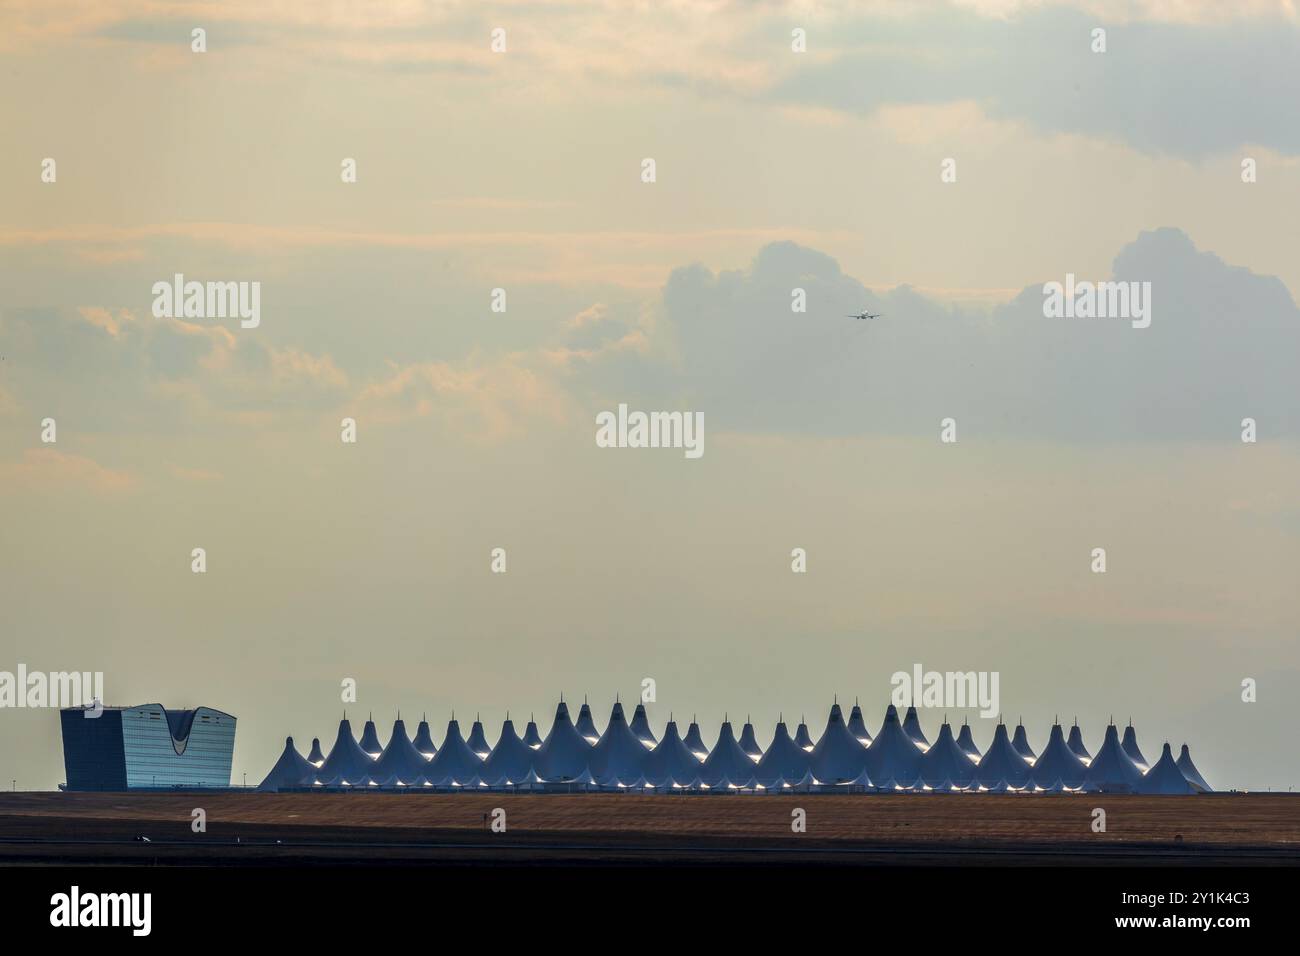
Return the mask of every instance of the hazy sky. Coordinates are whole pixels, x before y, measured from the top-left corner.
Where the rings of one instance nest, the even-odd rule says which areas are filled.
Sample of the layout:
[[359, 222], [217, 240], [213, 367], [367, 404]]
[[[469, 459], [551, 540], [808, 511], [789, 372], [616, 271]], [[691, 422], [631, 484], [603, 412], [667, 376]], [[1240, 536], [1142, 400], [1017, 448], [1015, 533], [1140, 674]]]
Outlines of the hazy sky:
[[[710, 743], [724, 714], [753, 717], [765, 744], [778, 713], [821, 730], [832, 695], [861, 698], [875, 729], [897, 670], [997, 670], [1007, 722], [1022, 717], [1039, 747], [1054, 715], [1078, 719], [1095, 749], [1108, 718], [1134, 721], [1148, 758], [1186, 741], [1212, 785], [1252, 787], [1299, 785], [1300, 569], [1300, 256], [1300, 23], [1293, 3], [329, 3], [32, 2], [0, 10], [0, 669], [103, 670], [109, 703], [218, 707], [239, 717], [234, 775], [260, 781], [289, 735], [333, 740], [343, 678], [357, 679], [359, 717], [445, 720], [549, 719], [557, 697], [590, 695], [599, 719], [654, 677], [653, 725], [698, 714]], [[618, 406], [703, 412], [706, 454], [596, 447], [595, 414]], [[1152, 283], [1152, 321], [1044, 318], [1042, 284], [1067, 276]], [[261, 282], [261, 321], [154, 318], [152, 285], [179, 272], [191, 279]], [[0, 709], [0, 775], [28, 789], [64, 780], [56, 714]], [[793, 547], [808, 549], [808, 574], [790, 573]], [[341, 418], [357, 419], [358, 443], [340, 442]], [[494, 547], [507, 549], [508, 573], [489, 573]], [[192, 548], [206, 548], [208, 573], [190, 573]], [[1242, 418], [1257, 419], [1259, 442], [1241, 442]], [[206, 28], [207, 53], [190, 52], [193, 28]], [[957, 443], [939, 442], [945, 417], [957, 420]], [[872, 323], [843, 317], [866, 307], [886, 314]], [[1107, 573], [1090, 571], [1095, 547], [1107, 549]], [[969, 714], [983, 746], [995, 723]], [[57, 443], [41, 443], [44, 418], [57, 420]], [[343, 159], [356, 159], [357, 183], [341, 182]], [[806, 290], [807, 312], [791, 312], [793, 288]], [[1258, 681], [1258, 702], [1241, 701], [1245, 678]]]

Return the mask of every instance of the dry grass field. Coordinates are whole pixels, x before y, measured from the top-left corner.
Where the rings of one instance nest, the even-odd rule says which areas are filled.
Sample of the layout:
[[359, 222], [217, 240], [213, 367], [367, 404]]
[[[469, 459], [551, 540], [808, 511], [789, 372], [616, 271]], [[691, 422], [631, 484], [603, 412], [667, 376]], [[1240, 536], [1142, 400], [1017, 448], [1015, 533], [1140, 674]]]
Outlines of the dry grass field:
[[[467, 862], [641, 859], [709, 862], [747, 857], [764, 858], [973, 862], [1026, 859], [1047, 862], [1300, 862], [1300, 796], [1227, 794], [1192, 797], [956, 795], [651, 796], [614, 794], [272, 794], [217, 792], [173, 794], [0, 794], [0, 859], [11, 862], [64, 860], [129, 862], [144, 856], [155, 862], [301, 862], [305, 860], [408, 861], [451, 859]], [[493, 833], [486, 822], [497, 807], [506, 811], [506, 833]], [[791, 832], [792, 810], [806, 810], [807, 833]], [[191, 827], [195, 807], [206, 813], [206, 832], [196, 834]], [[1106, 832], [1092, 832], [1093, 809], [1106, 810]]]

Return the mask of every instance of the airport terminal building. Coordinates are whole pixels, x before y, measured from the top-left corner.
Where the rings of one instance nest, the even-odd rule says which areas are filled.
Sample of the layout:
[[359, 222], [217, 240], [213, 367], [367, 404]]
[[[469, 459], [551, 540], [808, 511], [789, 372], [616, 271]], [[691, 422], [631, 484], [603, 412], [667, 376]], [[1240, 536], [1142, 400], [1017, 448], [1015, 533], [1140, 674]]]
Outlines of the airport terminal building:
[[184, 710], [168, 710], [156, 703], [129, 707], [104, 707], [97, 717], [96, 710], [85, 706], [60, 710], [66, 777], [66, 791], [119, 791], [139, 789], [229, 788], [237, 718], [229, 714], [207, 707]]

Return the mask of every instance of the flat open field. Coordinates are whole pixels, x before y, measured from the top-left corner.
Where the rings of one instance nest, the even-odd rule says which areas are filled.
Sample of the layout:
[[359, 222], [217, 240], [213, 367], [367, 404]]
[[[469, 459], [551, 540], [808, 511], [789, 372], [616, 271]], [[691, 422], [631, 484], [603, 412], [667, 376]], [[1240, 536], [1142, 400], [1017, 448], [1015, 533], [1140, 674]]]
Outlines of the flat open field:
[[[761, 862], [876, 863], [949, 863], [1300, 864], [1300, 796], [1270, 794], [1157, 797], [1106, 795], [931, 795], [655, 796], [608, 794], [273, 794], [214, 792], [169, 794], [0, 793], [0, 862], [299, 864], [306, 862], [375, 863], [713, 863]], [[486, 823], [498, 806], [506, 811], [506, 833], [492, 833]], [[791, 832], [794, 809], [807, 811], [807, 833]], [[1106, 810], [1106, 833], [1092, 832], [1093, 809]], [[206, 811], [207, 832], [192, 832], [193, 809]]]

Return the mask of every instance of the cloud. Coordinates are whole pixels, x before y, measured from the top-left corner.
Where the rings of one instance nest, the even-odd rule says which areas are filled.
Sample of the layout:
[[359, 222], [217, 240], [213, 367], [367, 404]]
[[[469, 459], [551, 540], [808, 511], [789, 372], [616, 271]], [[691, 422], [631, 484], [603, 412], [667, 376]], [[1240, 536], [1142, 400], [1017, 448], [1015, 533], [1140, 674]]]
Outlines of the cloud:
[[[1262, 435], [1300, 438], [1300, 407], [1295, 400], [1293, 361], [1300, 352], [1300, 314], [1281, 281], [1226, 264], [1174, 228], [1143, 233], [1114, 259], [1114, 279], [1152, 283], [1152, 327], [1137, 330], [1125, 319], [1045, 319], [1041, 284], [1028, 287], [1010, 302], [988, 310], [942, 305], [904, 286], [877, 295], [843, 273], [831, 257], [785, 242], [764, 247], [748, 270], [715, 273], [699, 265], [675, 270], [663, 291], [664, 332], [676, 343], [680, 367], [662, 370], [657, 387], [707, 414], [715, 430], [814, 434], [938, 435], [940, 419], [955, 417], [960, 435], [1065, 441], [1200, 440], [1237, 441], [1242, 417], [1258, 418]], [[791, 312], [794, 288], [806, 289], [808, 312]], [[844, 318], [865, 307], [885, 317], [869, 323]], [[1065, 263], [1060, 274], [1042, 281], [1065, 281]]]
[[103, 495], [113, 495], [128, 492], [136, 486], [136, 480], [130, 473], [107, 468], [87, 457], [62, 452], [49, 447], [24, 449], [20, 460], [13, 462], [0, 462], [0, 489], [9, 486], [38, 491], [45, 490], [59, 491], [69, 489], [80, 489]]
[[[779, 101], [829, 106], [866, 116], [897, 105], [937, 105], [975, 99], [991, 117], [1022, 121], [1042, 132], [1087, 135], [1121, 141], [1143, 151], [1198, 159], [1252, 143], [1292, 155], [1300, 153], [1300, 99], [1293, 95], [1294, 64], [1300, 59], [1300, 31], [1293, 16], [1260, 17], [1213, 24], [1099, 21], [1096, 15], [1058, 8], [1024, 9], [1008, 20], [989, 19], [972, 13], [937, 14], [921, 45], [917, 21], [882, 22], [873, 42], [856, 46], [846, 38], [831, 57], [788, 72], [766, 92]], [[1107, 29], [1107, 52], [1091, 51], [1091, 31], [1100, 25]]]
[[42, 414], [74, 415], [81, 431], [174, 431], [212, 420], [247, 420], [248, 414], [297, 419], [339, 402], [349, 387], [348, 379], [328, 355], [314, 354], [298, 348], [276, 346], [257, 334], [220, 325], [143, 317], [128, 308], [81, 307], [0, 310], [0, 354], [5, 355], [11, 401]]
[[493, 443], [515, 436], [539, 421], [560, 422], [565, 418], [569, 401], [555, 381], [528, 365], [521, 355], [509, 355], [495, 361], [474, 354], [459, 362], [391, 363], [388, 377], [363, 387], [356, 398], [358, 420], [387, 425], [415, 419], [430, 419], [457, 436], [475, 443]]

